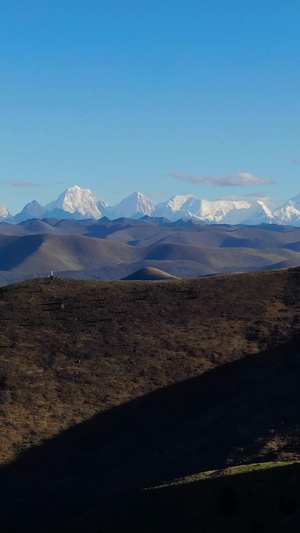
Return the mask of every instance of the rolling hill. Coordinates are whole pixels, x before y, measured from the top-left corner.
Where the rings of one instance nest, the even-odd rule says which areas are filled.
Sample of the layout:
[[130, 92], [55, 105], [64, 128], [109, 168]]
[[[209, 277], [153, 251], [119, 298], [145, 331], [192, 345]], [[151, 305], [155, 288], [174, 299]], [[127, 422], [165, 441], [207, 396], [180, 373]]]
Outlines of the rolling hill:
[[122, 279], [127, 280], [152, 280], [154, 281], [161, 280], [176, 279], [176, 276], [173, 276], [159, 269], [151, 267], [145, 267]]
[[146, 217], [142, 220], [120, 219], [114, 222], [104, 218], [98, 221], [92, 220], [57, 220], [53, 219], [29, 220], [18, 225], [2, 224], [0, 231], [0, 284], [47, 275], [53, 271], [64, 277], [72, 277], [86, 279], [122, 279], [143, 268], [157, 268], [173, 276], [186, 278], [207, 275], [294, 266], [300, 265], [300, 230], [295, 228], [266, 226], [259, 227], [187, 225], [183, 222], [172, 223], [168, 221]]

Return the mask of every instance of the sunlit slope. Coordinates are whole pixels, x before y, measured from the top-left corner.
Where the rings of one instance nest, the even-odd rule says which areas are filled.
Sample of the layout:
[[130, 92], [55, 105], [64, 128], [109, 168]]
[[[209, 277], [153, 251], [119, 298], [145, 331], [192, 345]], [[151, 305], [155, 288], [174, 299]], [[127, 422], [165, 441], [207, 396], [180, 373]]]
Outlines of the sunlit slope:
[[7, 423], [3, 427], [1, 453], [3, 459], [11, 457], [25, 445], [30, 445], [98, 412], [151, 391], [198, 375], [217, 366], [285, 343], [298, 332], [299, 322], [300, 275], [298, 269], [293, 269], [197, 279], [160, 282], [105, 282], [47, 279], [26, 282], [1, 288], [0, 346], [3, 418]]
[[[151, 267], [170, 272], [163, 267], [166, 262], [172, 263], [170, 274], [181, 277], [184, 270], [181, 265], [185, 264], [187, 277], [195, 272], [198, 276], [220, 272], [246, 271], [293, 266], [300, 264], [300, 256], [296, 245], [287, 245], [295, 247], [295, 251], [282, 247], [270, 249], [246, 247], [246, 242], [241, 242], [242, 246], [228, 246], [212, 247], [169, 242], [156, 243], [145, 246], [137, 246], [122, 243], [116, 240], [91, 237], [80, 235], [64, 235], [53, 233], [43, 233], [21, 236], [0, 235], [0, 272], [9, 272], [22, 273], [28, 276], [35, 274], [47, 273], [51, 271], [60, 272], [82, 272], [83, 277], [88, 277], [88, 272], [93, 271], [95, 276], [98, 269], [111, 268], [112, 277], [122, 278], [128, 275], [128, 267], [133, 272], [141, 268]], [[188, 267], [192, 263], [194, 268]]]
[[177, 277], [170, 274], [169, 273], [153, 267], [145, 267], [122, 279], [127, 280], [151, 280], [155, 281], [160, 280], [177, 279], [175, 278]]

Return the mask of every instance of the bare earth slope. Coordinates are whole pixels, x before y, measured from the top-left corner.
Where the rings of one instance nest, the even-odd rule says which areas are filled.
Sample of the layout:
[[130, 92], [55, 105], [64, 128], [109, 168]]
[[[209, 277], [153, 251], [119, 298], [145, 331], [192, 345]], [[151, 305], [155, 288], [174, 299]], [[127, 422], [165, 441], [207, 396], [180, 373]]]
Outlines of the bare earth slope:
[[161, 280], [176, 279], [176, 276], [172, 276], [172, 275], [166, 272], [156, 268], [152, 267], [145, 267], [122, 279], [127, 280]]
[[243, 272], [296, 266], [300, 264], [300, 230], [294, 227], [269, 225], [254, 226], [204, 225], [182, 220], [172, 223], [165, 219], [146, 217], [140, 220], [122, 218], [111, 222], [105, 217], [99, 220], [61, 220], [51, 219], [37, 220], [33, 219], [19, 224], [0, 224], [0, 285], [41, 276], [53, 271], [65, 277], [88, 279], [122, 279], [143, 268], [157, 268], [177, 277], [186, 278], [219, 273]]
[[[76, 235], [65, 235], [45, 233], [20, 236], [8, 236], [0, 235], [0, 283], [5, 284], [8, 275], [3, 272], [15, 273], [17, 282], [20, 278], [20, 273], [26, 278], [41, 274], [45, 275], [51, 271], [62, 272], [69, 277], [76, 276], [81, 273], [82, 278], [93, 277], [103, 279], [119, 279], [131, 274], [141, 268], [151, 267], [166, 271], [178, 277], [190, 277], [223, 272], [244, 271], [293, 266], [300, 263], [300, 254], [296, 251], [281, 247], [270, 249], [257, 249], [240, 246], [204, 247], [170, 242], [158, 243], [145, 246], [136, 246], [122, 243], [114, 240]], [[166, 261], [170, 264], [171, 270], [165, 267]]]
[[[102, 282], [40, 279], [2, 288], [0, 293], [1, 433], [2, 462], [20, 457], [0, 471], [0, 488], [2, 495], [0, 510], [5, 530], [32, 529], [59, 531], [59, 518], [80, 508], [83, 514], [86, 506], [129, 489], [157, 484], [173, 478], [244, 462], [299, 459], [299, 388], [300, 268], [201, 279], [154, 282]], [[18, 505], [18, 517], [12, 510]]]
[[136, 249], [127, 245], [106, 240], [85, 237], [77, 235], [34, 234], [17, 238], [5, 237], [10, 242], [0, 248], [0, 266], [1, 270], [29, 273], [36, 272], [48, 272], [51, 270], [82, 270], [85, 268], [95, 268], [101, 265], [112, 265], [125, 262], [129, 263], [138, 259], [140, 255]]

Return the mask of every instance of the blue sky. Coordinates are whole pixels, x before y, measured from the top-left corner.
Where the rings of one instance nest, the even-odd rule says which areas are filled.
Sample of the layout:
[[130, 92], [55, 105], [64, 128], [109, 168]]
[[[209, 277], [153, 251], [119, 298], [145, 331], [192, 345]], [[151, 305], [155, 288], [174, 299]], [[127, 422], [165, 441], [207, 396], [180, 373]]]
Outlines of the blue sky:
[[296, 0], [246, 0], [13, 0], [1, 0], [0, 34], [0, 201], [14, 214], [33, 198], [43, 204], [54, 199], [66, 188], [75, 184], [89, 188], [101, 199], [113, 204], [135, 190], [150, 194], [154, 202], [163, 201], [175, 194], [192, 194], [209, 200], [258, 194], [279, 204], [300, 192], [300, 3]]

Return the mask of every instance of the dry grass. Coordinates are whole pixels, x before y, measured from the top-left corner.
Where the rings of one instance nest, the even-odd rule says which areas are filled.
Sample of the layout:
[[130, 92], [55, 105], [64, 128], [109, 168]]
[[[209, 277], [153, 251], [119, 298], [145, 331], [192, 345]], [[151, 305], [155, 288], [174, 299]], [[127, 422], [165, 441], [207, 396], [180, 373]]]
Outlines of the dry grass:
[[[0, 511], [14, 531], [18, 531], [18, 520], [22, 520], [22, 531], [84, 531], [123, 531], [145, 531], [150, 509], [155, 508], [151, 531], [186, 530], [202, 527], [206, 532], [221, 531], [222, 514], [215, 513], [217, 479], [201, 479], [191, 485], [189, 477], [179, 486], [141, 493], [127, 494], [116, 500], [112, 495], [136, 487], [151, 486], [206, 470], [213, 470], [256, 461], [300, 460], [299, 409], [300, 268], [284, 270], [220, 276], [213, 278], [156, 282], [102, 282], [53, 279], [34, 280], [2, 288], [0, 294], [0, 344], [1, 456], [3, 464], [19, 458], [1, 469], [0, 484], [2, 495]], [[260, 520], [264, 514], [263, 505], [257, 516], [253, 510], [265, 488], [272, 496], [270, 501], [277, 505], [281, 494], [273, 495], [272, 476], [265, 478], [263, 472], [251, 472], [251, 488], [259, 478], [260, 488], [250, 511]], [[225, 531], [248, 531], [252, 521], [246, 513], [246, 492], [239, 517], [229, 515]], [[201, 482], [211, 483], [210, 515], [205, 514], [207, 486]], [[280, 511], [273, 520], [274, 532], [286, 519], [286, 514]], [[298, 490], [298, 470], [293, 469], [295, 480], [290, 485], [286, 476], [287, 491]], [[272, 524], [269, 503], [265, 496], [268, 524]], [[179, 514], [174, 513], [174, 502], [183, 502]], [[128, 514], [140, 510], [135, 522]], [[238, 474], [233, 482], [239, 494]], [[13, 512], [17, 501], [19, 516]], [[101, 498], [112, 498], [101, 505]], [[244, 470], [239, 476], [250, 476]]]
[[39, 442], [95, 414], [160, 388], [198, 375], [217, 366], [286, 342], [299, 330], [300, 311], [299, 304], [300, 273], [298, 269], [262, 273], [222, 276], [216, 278], [165, 282], [100, 282], [53, 279], [42, 279], [2, 288], [0, 293], [1, 435], [1, 461], [12, 459], [23, 448]]

